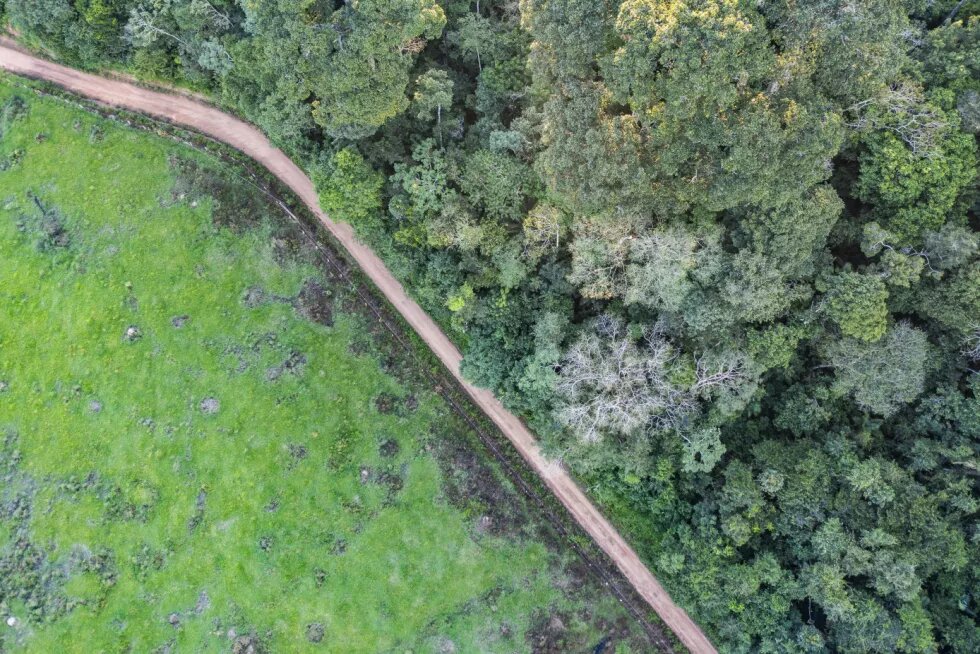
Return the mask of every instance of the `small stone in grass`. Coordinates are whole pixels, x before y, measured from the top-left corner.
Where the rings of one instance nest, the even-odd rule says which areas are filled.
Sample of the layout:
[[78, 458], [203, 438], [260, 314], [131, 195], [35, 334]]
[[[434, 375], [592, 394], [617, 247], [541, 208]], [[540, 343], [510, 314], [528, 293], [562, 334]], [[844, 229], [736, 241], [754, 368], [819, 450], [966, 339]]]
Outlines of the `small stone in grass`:
[[141, 338], [142, 334], [141, 330], [137, 326], [131, 325], [126, 330], [124, 334], [124, 339], [130, 342], [133, 342]]
[[88, 407], [91, 412], [96, 413], [100, 413], [103, 407], [102, 403], [96, 400], [89, 401]]
[[259, 654], [262, 650], [261, 644], [257, 638], [253, 636], [245, 635], [235, 639], [232, 646], [232, 654]]
[[325, 632], [324, 626], [320, 623], [310, 623], [306, 629], [306, 637], [309, 642], [316, 643], [322, 642]]
[[220, 408], [220, 402], [217, 398], [211, 397], [207, 397], [200, 402], [199, 407], [202, 412], [206, 414], [215, 414]]
[[211, 599], [206, 591], [202, 591], [199, 596], [194, 609], [194, 612], [199, 615], [211, 607]]

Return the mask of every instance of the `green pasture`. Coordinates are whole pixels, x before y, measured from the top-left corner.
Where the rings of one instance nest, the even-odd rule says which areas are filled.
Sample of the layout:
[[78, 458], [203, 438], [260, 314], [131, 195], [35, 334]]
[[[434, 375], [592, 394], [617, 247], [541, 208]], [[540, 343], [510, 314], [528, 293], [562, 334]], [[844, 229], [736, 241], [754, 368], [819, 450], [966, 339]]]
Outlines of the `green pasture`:
[[[477, 462], [489, 478], [467, 479], [470, 470], [453, 470], [450, 452], [469, 447], [465, 429], [438, 394], [389, 369], [345, 285], [325, 276], [257, 192], [231, 168], [165, 139], [124, 127], [7, 82], [0, 83], [0, 571], [0, 652], [472, 652], [589, 651], [611, 634], [617, 651], [634, 651], [624, 633], [635, 629], [612, 597], [572, 571], [573, 556], [551, 544], [534, 513], [486, 460]], [[496, 485], [472, 496], [459, 493], [480, 484]], [[503, 498], [507, 505], [488, 506], [485, 497]]]

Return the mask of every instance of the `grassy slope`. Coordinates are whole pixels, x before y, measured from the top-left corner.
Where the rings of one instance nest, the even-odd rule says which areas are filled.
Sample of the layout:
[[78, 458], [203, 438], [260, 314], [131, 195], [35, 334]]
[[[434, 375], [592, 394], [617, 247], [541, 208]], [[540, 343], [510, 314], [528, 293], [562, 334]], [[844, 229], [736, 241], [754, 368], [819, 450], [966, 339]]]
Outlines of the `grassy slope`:
[[[623, 621], [619, 608], [609, 597], [562, 592], [560, 558], [524, 529], [518, 538], [475, 534], [480, 509], [442, 500], [443, 472], [427, 444], [431, 433], [453, 422], [445, 403], [428, 389], [412, 388], [419, 408], [382, 414], [375, 405], [379, 392], [403, 399], [410, 389], [381, 370], [359, 318], [336, 311], [330, 328], [307, 320], [287, 301], [270, 301], [251, 308], [242, 298], [249, 287], [292, 299], [307, 279], [322, 279], [309, 262], [282, 260], [268, 224], [245, 231], [214, 226], [211, 201], [170, 203], [173, 174], [166, 159], [178, 146], [21, 92], [31, 106], [26, 117], [10, 124], [0, 143], [0, 159], [20, 149], [24, 157], [0, 175], [0, 377], [7, 387], [0, 395], [0, 476], [0, 564], [8, 574], [0, 586], [0, 614], [22, 620], [13, 630], [0, 625], [0, 640], [15, 651], [147, 651], [170, 642], [181, 651], [230, 651], [229, 631], [256, 635], [270, 651], [439, 651], [449, 639], [459, 652], [529, 650], [525, 633], [541, 610], [564, 610], [569, 645], [591, 646], [602, 638], [599, 621]], [[67, 245], [55, 245], [28, 190], [64, 225]], [[302, 353], [306, 364], [271, 381], [268, 372], [295, 352]], [[311, 623], [323, 624], [324, 642], [312, 646], [306, 632]], [[16, 552], [27, 542], [40, 553], [26, 565]], [[200, 410], [205, 397], [221, 402], [214, 415]], [[378, 450], [389, 439], [401, 446], [392, 458]], [[129, 325], [138, 327], [142, 336], [132, 342], [123, 337]], [[178, 314], [190, 317], [179, 330], [170, 321]], [[396, 492], [381, 472], [404, 483]], [[0, 103], [14, 92], [2, 84]], [[23, 598], [35, 596], [34, 614]]]

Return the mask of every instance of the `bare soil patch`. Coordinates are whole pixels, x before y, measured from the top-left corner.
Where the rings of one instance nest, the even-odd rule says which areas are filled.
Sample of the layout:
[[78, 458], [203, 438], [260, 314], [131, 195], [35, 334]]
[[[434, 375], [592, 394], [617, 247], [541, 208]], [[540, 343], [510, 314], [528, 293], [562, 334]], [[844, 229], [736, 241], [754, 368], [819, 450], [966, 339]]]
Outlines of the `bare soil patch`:
[[432, 449], [441, 465], [444, 476], [443, 492], [449, 502], [460, 509], [473, 511], [484, 517], [482, 533], [497, 536], [513, 538], [522, 532], [525, 525], [533, 521], [519, 519], [518, 515], [525, 502], [521, 496], [505, 487], [492, 468], [481, 459], [465, 439], [446, 432], [446, 434], [437, 434], [430, 444]]
[[313, 280], [307, 280], [303, 285], [298, 295], [294, 301], [294, 306], [299, 314], [309, 320], [325, 326], [331, 326], [333, 322], [332, 294], [320, 284]]
[[291, 351], [289, 355], [281, 364], [268, 368], [266, 372], [266, 379], [269, 381], [275, 381], [287, 373], [297, 375], [301, 374], [304, 367], [307, 362], [307, 358], [303, 353], [296, 351]]

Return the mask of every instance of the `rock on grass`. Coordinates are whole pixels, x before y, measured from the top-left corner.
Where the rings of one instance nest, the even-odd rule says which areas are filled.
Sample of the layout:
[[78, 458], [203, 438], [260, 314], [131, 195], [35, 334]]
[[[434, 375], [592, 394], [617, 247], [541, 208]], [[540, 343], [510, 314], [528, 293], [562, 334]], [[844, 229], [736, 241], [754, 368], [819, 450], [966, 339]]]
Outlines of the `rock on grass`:
[[211, 397], [207, 397], [202, 399], [199, 405], [201, 412], [208, 415], [214, 414], [218, 412], [220, 408], [220, 402], [217, 398]]
[[315, 622], [308, 625], [306, 629], [306, 637], [309, 642], [316, 643], [321, 642], [325, 634], [324, 626], [321, 623]]

